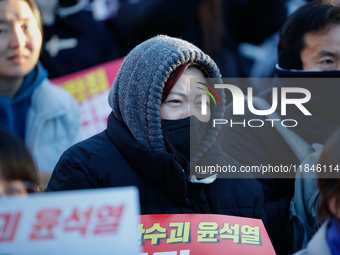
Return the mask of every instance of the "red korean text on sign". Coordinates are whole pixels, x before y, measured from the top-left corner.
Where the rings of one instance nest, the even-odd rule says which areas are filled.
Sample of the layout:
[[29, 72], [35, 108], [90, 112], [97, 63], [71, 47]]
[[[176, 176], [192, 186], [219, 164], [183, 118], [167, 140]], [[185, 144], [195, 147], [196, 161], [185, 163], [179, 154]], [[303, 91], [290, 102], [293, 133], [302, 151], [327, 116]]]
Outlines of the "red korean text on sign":
[[57, 227], [58, 226], [59, 218], [61, 214], [61, 210], [59, 209], [42, 209], [37, 212], [36, 217], [36, 221], [33, 225], [33, 228], [29, 236], [30, 241], [31, 240], [39, 240], [54, 239], [55, 237], [53, 233], [53, 228]]
[[1, 213], [0, 216], [0, 242], [12, 242], [15, 236], [15, 235], [19, 221], [21, 216], [21, 212], [18, 212], [14, 213]]
[[93, 212], [93, 207], [89, 207], [87, 210], [83, 210], [76, 208], [73, 209], [71, 215], [64, 220], [64, 228], [63, 228], [65, 232], [74, 231], [79, 231], [82, 236], [86, 235], [87, 228], [90, 221], [92, 210]]
[[115, 234], [119, 228], [121, 217], [123, 215], [123, 211], [124, 211], [125, 206], [124, 204], [120, 206], [115, 206], [105, 205], [99, 208], [97, 215], [98, 218], [96, 224], [95, 228], [93, 233], [96, 235], [109, 234]]

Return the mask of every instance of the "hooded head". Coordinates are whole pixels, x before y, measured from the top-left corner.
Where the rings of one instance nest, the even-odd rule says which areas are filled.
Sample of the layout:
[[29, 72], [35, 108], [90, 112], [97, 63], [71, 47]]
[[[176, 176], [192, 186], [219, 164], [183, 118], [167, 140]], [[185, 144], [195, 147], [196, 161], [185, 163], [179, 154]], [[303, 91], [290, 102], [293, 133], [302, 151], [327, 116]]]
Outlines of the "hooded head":
[[[212, 59], [198, 48], [192, 44], [183, 40], [162, 35], [160, 35], [146, 41], [135, 47], [126, 57], [119, 71], [111, 89], [108, 100], [111, 107], [116, 118], [126, 125], [135, 139], [146, 148], [157, 151], [166, 151], [161, 123], [161, 117], [160, 112], [162, 101], [163, 89], [171, 73], [177, 68], [182, 65], [191, 62], [197, 63], [205, 69], [211, 78], [222, 78], [218, 68]], [[215, 140], [218, 134], [219, 129], [216, 127], [205, 134], [197, 151], [205, 152]], [[223, 107], [218, 105], [211, 108], [211, 119], [223, 118]], [[223, 106], [225, 105], [224, 92], [222, 89], [216, 89], [222, 99]]]

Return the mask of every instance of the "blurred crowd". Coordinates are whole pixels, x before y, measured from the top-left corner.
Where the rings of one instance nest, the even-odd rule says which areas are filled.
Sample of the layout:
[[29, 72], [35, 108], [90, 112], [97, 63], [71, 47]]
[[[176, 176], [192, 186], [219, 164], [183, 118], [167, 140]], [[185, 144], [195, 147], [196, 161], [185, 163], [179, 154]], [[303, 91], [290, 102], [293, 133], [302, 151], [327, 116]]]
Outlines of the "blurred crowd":
[[[63, 190], [85, 189], [134, 185], [140, 189], [141, 214], [172, 213], [211, 213], [258, 218], [263, 220], [277, 254], [340, 254], [340, 179], [317, 176], [309, 183], [290, 178], [247, 178], [234, 180], [218, 179], [214, 175], [190, 177], [190, 164], [200, 162], [214, 154], [221, 165], [300, 165], [313, 153], [318, 153], [316, 163], [333, 166], [340, 164], [340, 120], [338, 114], [340, 87], [315, 84], [309, 86], [312, 96], [307, 108], [314, 110], [312, 118], [305, 119], [296, 108], [288, 110], [287, 119], [298, 119], [299, 125], [292, 132], [263, 127], [260, 131], [240, 126], [230, 129], [224, 127], [210, 128], [211, 117], [225, 119], [233, 118], [232, 108], [208, 107], [208, 119], [190, 113], [189, 93], [185, 87], [190, 78], [269, 78], [272, 83], [259, 83], [257, 79], [252, 79], [240, 89], [246, 94], [249, 86], [253, 88], [253, 93], [260, 98], [259, 106], [273, 101], [273, 88], [293, 87], [285, 78], [340, 78], [340, 1], [274, 0], [24, 0], [0, 0], [0, 196]], [[124, 61], [110, 92], [109, 101], [112, 112], [109, 117], [107, 130], [84, 141], [79, 110], [73, 97], [64, 89], [51, 83], [50, 79], [59, 77], [120, 58]], [[200, 137], [195, 143], [195, 154], [190, 155], [189, 124], [195, 123], [195, 135]], [[232, 100], [232, 94], [218, 90], [223, 102], [229, 104]], [[306, 190], [317, 195], [298, 200], [300, 193]], [[311, 202], [315, 207], [305, 209], [303, 217], [298, 208]], [[238, 122], [254, 119], [254, 115], [248, 111]], [[125, 170], [118, 174], [112, 165]], [[255, 117], [265, 122], [265, 116]]]

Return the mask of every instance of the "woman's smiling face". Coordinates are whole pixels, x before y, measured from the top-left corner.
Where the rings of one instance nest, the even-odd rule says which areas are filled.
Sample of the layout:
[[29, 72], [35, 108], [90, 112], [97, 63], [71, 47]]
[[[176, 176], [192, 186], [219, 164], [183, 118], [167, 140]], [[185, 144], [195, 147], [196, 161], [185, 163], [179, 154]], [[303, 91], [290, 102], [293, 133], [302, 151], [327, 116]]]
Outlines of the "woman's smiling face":
[[27, 2], [20, 0], [0, 0], [0, 77], [9, 78], [21, 78], [28, 74], [34, 67], [37, 63], [39, 57], [42, 44], [42, 35], [35, 17]]
[[206, 93], [196, 87], [205, 88], [203, 85], [197, 84], [193, 90], [194, 91], [190, 91], [190, 79], [193, 78], [197, 79], [204, 80], [205, 78], [203, 74], [199, 69], [195, 68], [189, 67], [183, 74], [176, 83], [170, 92], [168, 96], [161, 106], [161, 118], [164, 119], [173, 120], [186, 118], [192, 115], [196, 116], [200, 121], [208, 122], [210, 118], [209, 96], [207, 102], [207, 114], [203, 115], [201, 113], [202, 104], [201, 95]]

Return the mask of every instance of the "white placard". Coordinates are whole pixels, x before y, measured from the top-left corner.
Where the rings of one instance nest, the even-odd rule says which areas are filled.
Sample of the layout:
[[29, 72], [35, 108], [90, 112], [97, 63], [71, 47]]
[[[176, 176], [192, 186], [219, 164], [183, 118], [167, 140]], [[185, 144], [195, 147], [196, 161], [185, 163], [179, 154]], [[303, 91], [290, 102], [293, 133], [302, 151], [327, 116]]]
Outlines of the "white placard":
[[139, 204], [138, 189], [134, 187], [125, 187], [121, 188], [111, 188], [73, 191], [64, 191], [30, 195], [25, 197], [6, 197], [0, 199], [0, 255], [27, 255], [32, 254], [36, 255], [71, 254], [93, 255], [98, 254], [127, 254], [135, 255], [140, 253], [140, 248], [137, 241], [138, 237], [137, 227], [140, 213]]

